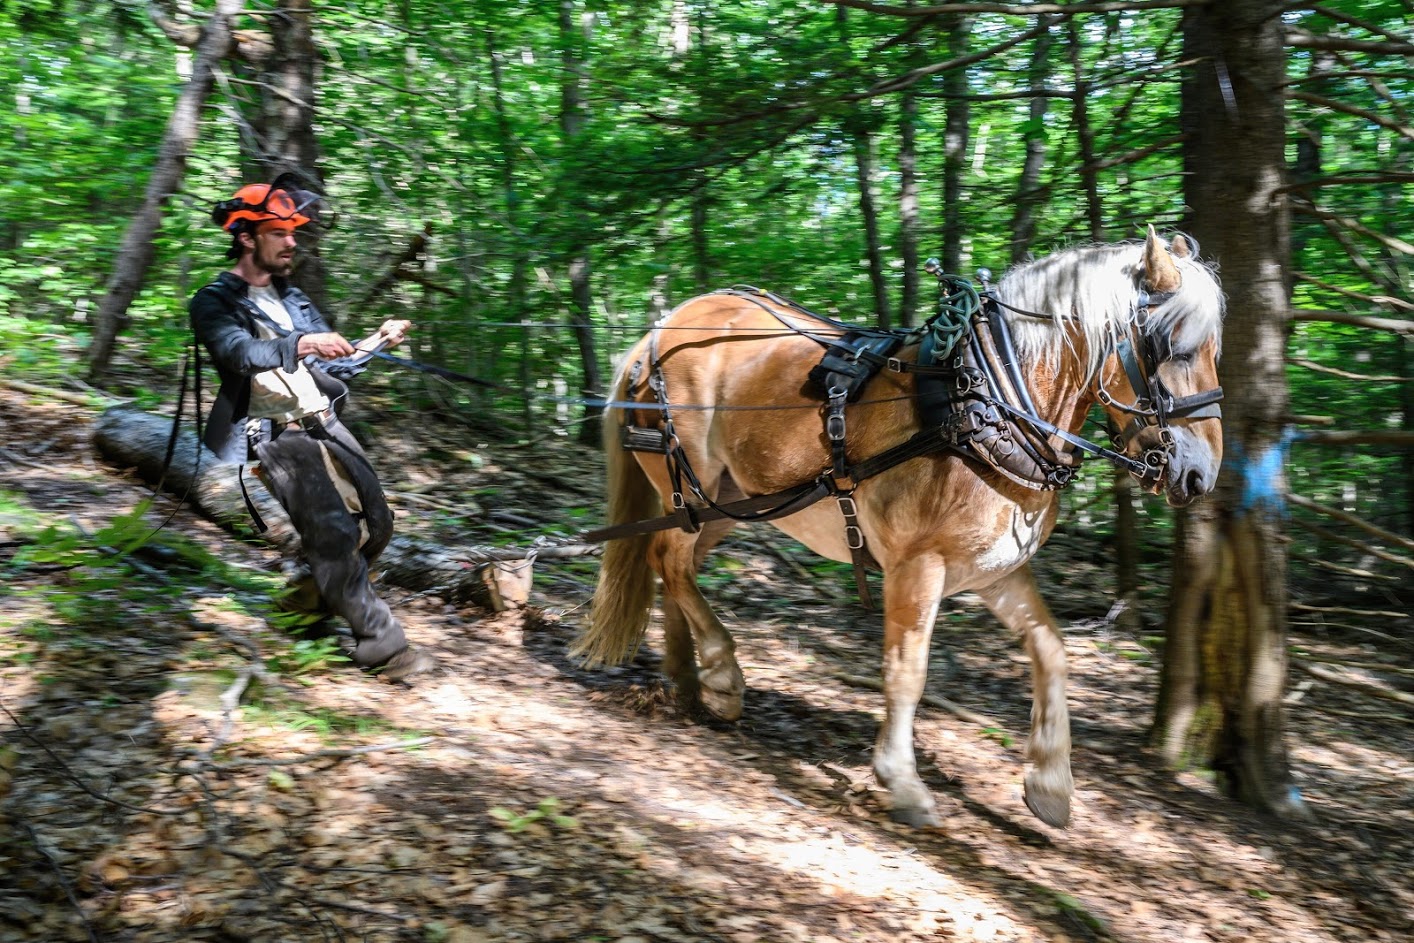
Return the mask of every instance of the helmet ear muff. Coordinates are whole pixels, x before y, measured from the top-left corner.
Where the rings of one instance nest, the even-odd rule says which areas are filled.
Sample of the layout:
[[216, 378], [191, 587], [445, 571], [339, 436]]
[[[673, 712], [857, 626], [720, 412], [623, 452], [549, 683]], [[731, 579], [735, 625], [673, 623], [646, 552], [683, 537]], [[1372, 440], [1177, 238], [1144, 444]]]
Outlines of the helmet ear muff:
[[227, 229], [227, 224], [232, 214], [240, 210], [250, 208], [251, 204], [240, 198], [236, 198], [219, 202], [213, 207], [211, 217], [214, 224], [223, 229]]

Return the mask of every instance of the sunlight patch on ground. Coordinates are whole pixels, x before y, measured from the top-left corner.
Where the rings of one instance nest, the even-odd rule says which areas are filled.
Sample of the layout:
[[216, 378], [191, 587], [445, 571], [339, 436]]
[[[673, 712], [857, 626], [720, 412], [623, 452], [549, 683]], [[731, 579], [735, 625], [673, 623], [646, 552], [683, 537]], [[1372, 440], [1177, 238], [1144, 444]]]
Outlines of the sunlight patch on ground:
[[[711, 828], [721, 836], [724, 854], [737, 853], [756, 866], [764, 864], [801, 882], [818, 885], [819, 893], [830, 899], [874, 902], [891, 908], [906, 900], [912, 915], [907, 929], [924, 933], [952, 930], [951, 939], [994, 941], [1029, 939], [1030, 934], [1022, 920], [994, 897], [968, 888], [937, 868], [907, 844], [874, 846], [842, 831], [810, 826], [811, 816], [772, 815], [764, 817], [758, 808], [734, 805], [702, 792], [671, 789], [638, 803], [643, 818], [680, 826], [683, 821], [695, 821], [698, 828]], [[759, 830], [762, 825], [770, 825], [772, 835]]]

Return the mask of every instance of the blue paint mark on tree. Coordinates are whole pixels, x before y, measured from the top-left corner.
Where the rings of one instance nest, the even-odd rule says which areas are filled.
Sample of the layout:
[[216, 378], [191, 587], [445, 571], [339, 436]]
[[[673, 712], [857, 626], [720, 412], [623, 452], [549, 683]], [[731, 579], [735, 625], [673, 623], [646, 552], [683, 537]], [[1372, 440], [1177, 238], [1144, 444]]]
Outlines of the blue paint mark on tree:
[[1283, 470], [1291, 443], [1302, 436], [1293, 426], [1287, 426], [1278, 440], [1249, 458], [1239, 443], [1235, 443], [1230, 450], [1232, 467], [1242, 476], [1242, 487], [1236, 513], [1240, 515], [1264, 509], [1284, 517], [1287, 513]]

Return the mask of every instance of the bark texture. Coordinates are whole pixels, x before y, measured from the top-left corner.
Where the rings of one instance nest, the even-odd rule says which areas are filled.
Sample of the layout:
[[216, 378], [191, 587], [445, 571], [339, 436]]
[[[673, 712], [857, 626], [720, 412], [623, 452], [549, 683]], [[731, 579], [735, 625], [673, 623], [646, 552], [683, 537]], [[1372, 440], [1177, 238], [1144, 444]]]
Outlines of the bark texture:
[[[589, 11], [580, 9], [576, 0], [561, 0], [559, 7], [559, 23], [562, 47], [562, 73], [560, 122], [563, 144], [567, 152], [572, 152], [587, 120], [587, 69], [583, 56], [589, 40], [592, 20]], [[580, 353], [584, 378], [582, 392], [587, 397], [599, 396], [603, 387], [592, 330], [591, 308], [592, 302], [590, 250], [586, 236], [575, 222], [575, 231], [569, 247], [568, 271], [571, 290], [570, 320], [575, 324], [574, 333]], [[602, 412], [601, 407], [586, 406], [579, 439], [587, 443], [597, 443], [600, 433], [597, 418]]]
[[1286, 491], [1283, 426], [1289, 400], [1284, 369], [1287, 311], [1286, 270], [1290, 246], [1288, 209], [1279, 191], [1284, 181], [1285, 120], [1282, 90], [1285, 62], [1279, 1], [1232, 0], [1188, 10], [1185, 15], [1185, 58], [1196, 63], [1186, 84], [1183, 105], [1188, 202], [1192, 209], [1191, 228], [1207, 256], [1220, 263], [1228, 304], [1223, 365], [1225, 460], [1215, 494], [1185, 515], [1179, 532], [1166, 630], [1168, 642], [1153, 740], [1169, 761], [1197, 760], [1217, 770], [1228, 793], [1267, 811], [1290, 815], [1304, 810], [1289, 774], [1282, 699], [1286, 673], [1287, 562], [1281, 502]]

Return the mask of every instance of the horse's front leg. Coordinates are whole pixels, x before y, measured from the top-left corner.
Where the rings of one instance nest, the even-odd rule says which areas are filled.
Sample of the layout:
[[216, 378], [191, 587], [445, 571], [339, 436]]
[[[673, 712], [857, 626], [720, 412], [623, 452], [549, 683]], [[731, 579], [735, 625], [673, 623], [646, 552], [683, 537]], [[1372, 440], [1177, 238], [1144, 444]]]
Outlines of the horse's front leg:
[[1034, 767], [1024, 778], [1024, 798], [1028, 808], [1039, 818], [1051, 826], [1064, 827], [1069, 823], [1073, 781], [1070, 763], [1071, 744], [1066, 693], [1068, 670], [1064, 643], [1052, 616], [1040, 594], [1028, 565], [1024, 565], [979, 593], [994, 615], [1008, 628], [1022, 634], [1032, 663], [1033, 681], [1032, 725], [1028, 745], [1028, 756]]
[[875, 775], [890, 794], [891, 816], [897, 821], [917, 827], [938, 825], [934, 799], [918, 775], [913, 742], [913, 722], [926, 680], [932, 631], [944, 585], [944, 564], [940, 557], [928, 554], [891, 566], [884, 575], [885, 619], [883, 666], [885, 717], [876, 742], [873, 763]]

